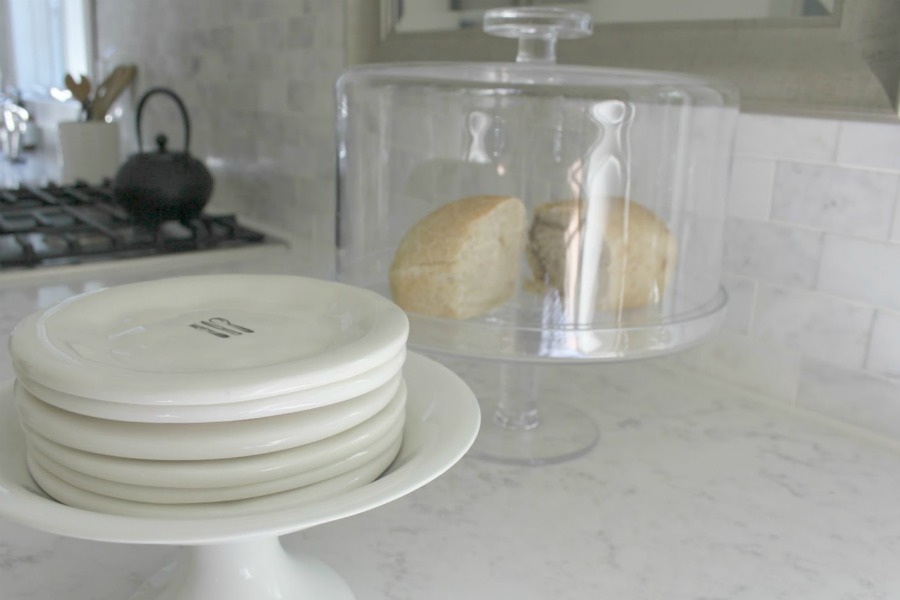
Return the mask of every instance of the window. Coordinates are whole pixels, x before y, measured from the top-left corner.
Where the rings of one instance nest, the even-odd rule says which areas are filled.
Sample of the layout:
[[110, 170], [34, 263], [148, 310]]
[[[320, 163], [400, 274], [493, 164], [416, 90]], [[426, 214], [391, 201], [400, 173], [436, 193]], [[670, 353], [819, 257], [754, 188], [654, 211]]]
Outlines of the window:
[[64, 75], [68, 72], [78, 75], [91, 73], [92, 0], [0, 0], [5, 3], [5, 26], [8, 31], [9, 57], [5, 57], [0, 66], [6, 68], [3, 74], [3, 87], [14, 87], [26, 93], [46, 94], [52, 87], [63, 88]]

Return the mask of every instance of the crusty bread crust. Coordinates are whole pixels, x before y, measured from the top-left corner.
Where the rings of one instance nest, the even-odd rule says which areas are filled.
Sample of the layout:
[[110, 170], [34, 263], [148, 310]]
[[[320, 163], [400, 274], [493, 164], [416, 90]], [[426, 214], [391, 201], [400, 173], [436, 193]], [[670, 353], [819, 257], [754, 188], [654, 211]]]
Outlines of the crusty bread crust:
[[511, 196], [472, 196], [443, 205], [413, 226], [402, 239], [395, 255], [389, 276], [391, 290], [394, 301], [407, 311], [425, 315], [464, 319], [485, 313], [509, 300], [516, 291], [519, 272], [520, 255], [524, 246], [526, 219], [525, 209], [521, 200]]

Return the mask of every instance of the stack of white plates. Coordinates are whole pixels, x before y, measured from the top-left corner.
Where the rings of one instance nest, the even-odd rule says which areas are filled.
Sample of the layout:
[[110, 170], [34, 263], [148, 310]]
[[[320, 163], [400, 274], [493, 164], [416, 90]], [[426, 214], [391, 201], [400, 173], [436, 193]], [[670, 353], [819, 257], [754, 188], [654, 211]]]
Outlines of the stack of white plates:
[[16, 404], [27, 439], [27, 464], [34, 479], [49, 495], [66, 504], [107, 513], [154, 517], [228, 516], [276, 510], [336, 494], [374, 481], [392, 462], [401, 448], [407, 390], [402, 375], [408, 326], [404, 312], [377, 294], [342, 284], [298, 277], [233, 275], [186, 277], [138, 283], [78, 296], [23, 320], [13, 332], [9, 344], [17, 379], [15, 389]]

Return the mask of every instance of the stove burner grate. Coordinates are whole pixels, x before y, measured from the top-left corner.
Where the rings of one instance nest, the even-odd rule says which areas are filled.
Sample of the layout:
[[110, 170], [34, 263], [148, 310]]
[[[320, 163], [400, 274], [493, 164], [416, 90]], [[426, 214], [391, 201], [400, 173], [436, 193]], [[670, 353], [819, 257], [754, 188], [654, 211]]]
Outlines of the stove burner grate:
[[155, 230], [138, 224], [114, 200], [109, 181], [97, 186], [81, 183], [71, 186], [22, 187], [11, 189], [0, 189], [0, 270], [80, 263], [238, 247], [271, 242], [265, 235], [241, 225], [234, 215], [202, 215], [186, 223], [166, 222]]

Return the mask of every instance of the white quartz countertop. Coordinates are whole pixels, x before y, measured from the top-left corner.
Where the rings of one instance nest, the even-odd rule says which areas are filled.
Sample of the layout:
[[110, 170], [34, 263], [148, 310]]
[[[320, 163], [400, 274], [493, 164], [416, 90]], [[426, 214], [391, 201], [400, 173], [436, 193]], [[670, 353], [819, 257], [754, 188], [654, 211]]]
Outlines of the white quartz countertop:
[[[541, 367], [542, 404], [561, 398], [584, 409], [602, 431], [598, 445], [584, 456], [554, 466], [510, 467], [467, 457], [441, 478], [408, 496], [371, 512], [281, 538], [287, 550], [315, 555], [335, 569], [351, 584], [360, 600], [445, 599], [737, 600], [762, 599], [870, 600], [900, 598], [900, 455], [893, 449], [783, 407], [680, 371], [666, 359], [598, 366]], [[128, 598], [139, 584], [179, 556], [177, 547], [98, 543], [57, 537], [0, 519], [0, 599], [5, 600], [95, 600]], [[120, 272], [23, 280], [0, 281], [0, 326], [4, 337], [18, 320], [35, 309], [91, 287], [140, 277]], [[193, 271], [262, 270], [322, 274], [295, 255], [257, 262], [195, 267]], [[6, 350], [0, 354], [0, 377], [11, 376]], [[166, 269], [142, 272], [142, 278], [166, 273]]]

